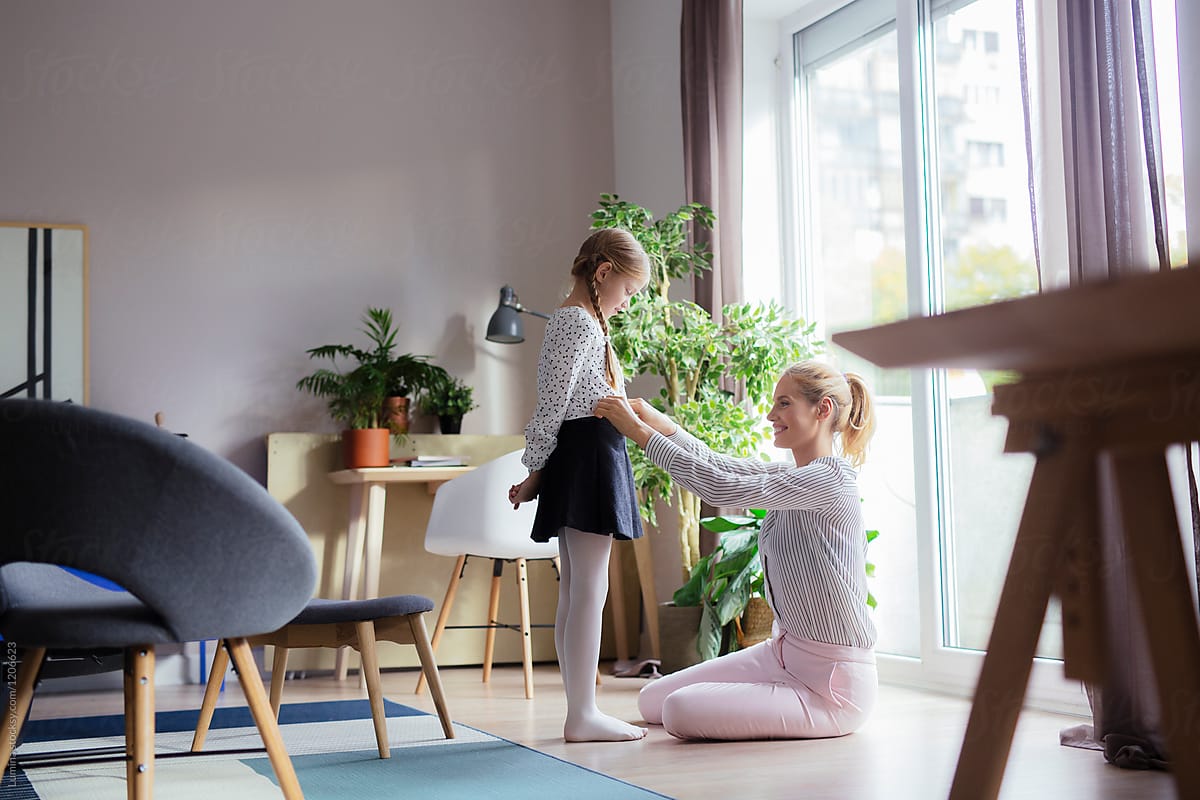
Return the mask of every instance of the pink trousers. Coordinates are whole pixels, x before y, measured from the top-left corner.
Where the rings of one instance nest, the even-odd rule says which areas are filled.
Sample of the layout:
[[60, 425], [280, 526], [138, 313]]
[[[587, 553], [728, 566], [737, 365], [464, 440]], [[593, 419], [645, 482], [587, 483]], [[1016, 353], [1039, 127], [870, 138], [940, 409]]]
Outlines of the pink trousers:
[[851, 733], [863, 723], [876, 703], [877, 675], [873, 651], [812, 641], [787, 634], [776, 626], [770, 639], [753, 646], [654, 680], [640, 691], [638, 707], [646, 722], [660, 724], [673, 736], [690, 739], [743, 740], [835, 737]]

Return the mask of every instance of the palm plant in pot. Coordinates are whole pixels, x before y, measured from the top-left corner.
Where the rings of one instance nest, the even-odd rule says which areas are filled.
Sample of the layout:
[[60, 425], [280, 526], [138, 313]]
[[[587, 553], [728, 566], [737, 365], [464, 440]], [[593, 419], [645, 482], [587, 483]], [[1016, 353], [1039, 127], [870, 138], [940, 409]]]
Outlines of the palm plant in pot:
[[396, 334], [390, 309], [369, 308], [362, 320], [369, 345], [366, 349], [352, 345], [334, 344], [315, 347], [306, 351], [310, 358], [328, 360], [332, 366], [319, 368], [297, 382], [297, 388], [326, 399], [330, 416], [343, 426], [344, 460], [347, 468], [389, 465], [389, 430], [384, 421], [385, 400], [393, 381]]
[[457, 378], [447, 374], [443, 379], [431, 383], [422, 397], [421, 408], [424, 413], [437, 415], [439, 422], [439, 428], [443, 434], [460, 434], [463, 415], [478, 407], [473, 398], [473, 388]]

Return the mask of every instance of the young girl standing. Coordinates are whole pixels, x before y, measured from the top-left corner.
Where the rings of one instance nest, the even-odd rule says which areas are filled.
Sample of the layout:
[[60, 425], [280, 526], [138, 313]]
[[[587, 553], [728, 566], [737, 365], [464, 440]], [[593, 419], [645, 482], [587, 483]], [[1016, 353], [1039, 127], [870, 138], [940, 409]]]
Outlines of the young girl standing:
[[862, 379], [852, 373], [843, 374], [822, 363], [811, 361], [794, 365], [779, 379], [770, 413], [775, 446], [791, 450], [795, 464], [732, 458], [717, 454], [646, 403], [617, 396], [600, 401], [595, 411], [643, 448], [650, 460], [667, 471], [674, 479], [715, 506], [767, 508], [759, 539], [767, 598], [777, 620], [771, 638], [752, 647], [673, 673], [642, 688], [638, 705], [646, 721], [660, 725], [678, 738], [734, 740], [831, 737], [851, 733], [864, 722], [876, 702], [877, 678], [873, 648], [877, 634], [868, 612], [865, 561], [867, 544], [854, 468], [860, 465], [875, 425], [872, 400]]
[[567, 698], [566, 741], [623, 741], [643, 738], [646, 730], [601, 713], [595, 703], [595, 677], [599, 654], [603, 608], [608, 589], [608, 563], [613, 539], [633, 539], [642, 536], [636, 492], [624, 436], [608, 422], [592, 414], [598, 400], [611, 395], [625, 396], [621, 371], [608, 336], [608, 318], [626, 309], [631, 296], [648, 284], [649, 271], [646, 254], [634, 236], [623, 229], [601, 229], [583, 242], [571, 271], [575, 285], [560, 307], [550, 316], [539, 360], [537, 407], [525, 431], [527, 442], [523, 462], [531, 474], [521, 483], [510, 487], [509, 500], [515, 505], [539, 497], [532, 538], [542, 543], [558, 537], [560, 560], [560, 588], [555, 627], [555, 643]]

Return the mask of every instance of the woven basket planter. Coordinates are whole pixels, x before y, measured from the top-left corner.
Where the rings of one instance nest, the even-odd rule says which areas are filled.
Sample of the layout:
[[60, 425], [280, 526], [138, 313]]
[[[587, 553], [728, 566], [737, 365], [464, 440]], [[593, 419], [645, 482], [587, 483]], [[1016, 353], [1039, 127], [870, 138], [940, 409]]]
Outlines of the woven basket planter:
[[735, 619], [736, 632], [739, 648], [745, 648], [766, 640], [771, 634], [774, 617], [772, 610], [766, 600], [760, 597], [752, 597], [749, 601], [741, 619]]

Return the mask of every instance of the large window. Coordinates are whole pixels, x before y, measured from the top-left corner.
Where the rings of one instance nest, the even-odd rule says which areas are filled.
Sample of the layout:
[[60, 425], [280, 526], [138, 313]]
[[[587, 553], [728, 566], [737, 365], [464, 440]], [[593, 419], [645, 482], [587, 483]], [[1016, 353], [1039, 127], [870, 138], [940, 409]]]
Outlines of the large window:
[[[1013, 298], [1039, 290], [1030, 209], [1015, 10], [1011, 0], [926, 0], [922, 3], [817, 0], [778, 25], [779, 49], [790, 56], [791, 79], [781, 82], [782, 166], [784, 285], [800, 313], [816, 322], [823, 334]], [[830, 350], [841, 366], [866, 375], [880, 402], [880, 431], [859, 480], [868, 524], [882, 533], [871, 546], [879, 639], [883, 675], [969, 689], [987, 642], [1032, 469], [1031, 456], [1002, 454], [1006, 423], [990, 414], [991, 388], [1005, 376], [971, 371], [885, 371], [834, 347]], [[1172, 0], [1154, 0], [1155, 34], [1172, 257], [1178, 262], [1186, 251], [1183, 206], [1183, 173]], [[1067, 705], [1083, 705], [1077, 686], [1054, 681], [1062, 646], [1059, 611], [1052, 603], [1037, 654], [1048, 661], [1034, 667], [1034, 694]], [[751, 21], [748, 42], [763, 40]]]

